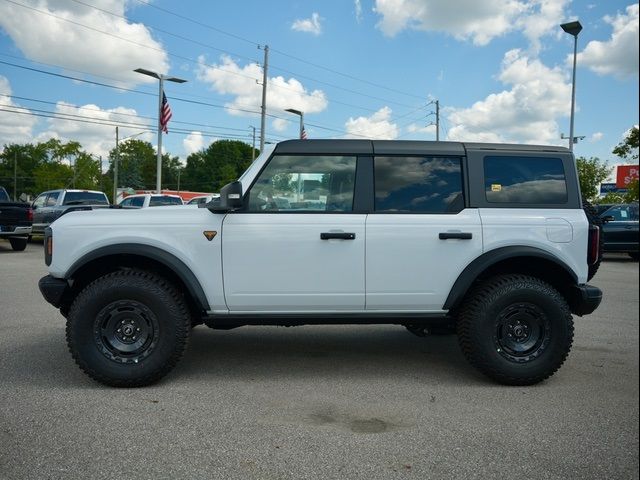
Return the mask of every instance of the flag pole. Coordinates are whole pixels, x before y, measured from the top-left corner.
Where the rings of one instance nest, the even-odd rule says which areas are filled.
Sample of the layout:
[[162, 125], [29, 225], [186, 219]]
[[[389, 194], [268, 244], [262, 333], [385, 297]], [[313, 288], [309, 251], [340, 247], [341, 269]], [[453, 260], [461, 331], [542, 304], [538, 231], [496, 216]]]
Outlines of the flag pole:
[[164, 93], [163, 90], [164, 76], [159, 74], [159, 94], [158, 117], [158, 123], [157, 127], [158, 131], [157, 150], [157, 162], [156, 185], [156, 193], [160, 194], [161, 192], [162, 159], [162, 132], [163, 98]]

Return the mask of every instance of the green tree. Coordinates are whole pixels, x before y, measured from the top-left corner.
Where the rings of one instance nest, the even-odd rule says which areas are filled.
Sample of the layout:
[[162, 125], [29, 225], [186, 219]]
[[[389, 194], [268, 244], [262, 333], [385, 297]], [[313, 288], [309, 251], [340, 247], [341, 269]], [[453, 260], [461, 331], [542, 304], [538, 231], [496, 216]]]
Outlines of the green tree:
[[612, 168], [605, 162], [596, 157], [592, 157], [588, 159], [580, 156], [576, 161], [579, 178], [580, 188], [583, 200], [589, 201], [593, 201], [598, 197], [600, 183], [607, 179], [612, 172]]
[[237, 179], [251, 163], [251, 146], [241, 141], [229, 140], [221, 140], [213, 143], [206, 148], [188, 156], [181, 183], [181, 188], [196, 191], [218, 192], [222, 186]]
[[[619, 157], [629, 163], [636, 162], [637, 164], [639, 157], [639, 130], [637, 126], [633, 126], [629, 131], [625, 139], [614, 148], [612, 152]], [[616, 203], [628, 203], [639, 200], [639, 193], [638, 180], [636, 179], [627, 185], [627, 192], [622, 197], [622, 201]]]
[[638, 126], [634, 126], [629, 131], [625, 139], [614, 148], [612, 153], [621, 158], [630, 161], [637, 161], [639, 157], [639, 131]]

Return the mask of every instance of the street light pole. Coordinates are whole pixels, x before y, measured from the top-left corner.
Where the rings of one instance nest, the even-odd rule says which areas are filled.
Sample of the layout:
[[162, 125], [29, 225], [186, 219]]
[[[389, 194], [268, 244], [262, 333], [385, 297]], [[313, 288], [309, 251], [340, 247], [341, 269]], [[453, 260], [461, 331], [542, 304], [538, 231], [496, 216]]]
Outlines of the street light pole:
[[573, 69], [572, 78], [572, 90], [571, 109], [570, 122], [569, 145], [570, 151], [573, 151], [573, 146], [575, 141], [574, 132], [575, 102], [576, 72], [577, 46], [577, 39], [578, 35], [583, 28], [579, 21], [575, 21], [559, 25], [563, 30], [574, 37]]
[[157, 127], [158, 131], [157, 150], [157, 167], [156, 190], [157, 193], [161, 193], [162, 156], [162, 126], [161, 121], [162, 115], [163, 87], [164, 81], [169, 81], [177, 83], [185, 83], [187, 80], [162, 74], [141, 68], [139, 68], [134, 70], [135, 72], [150, 76], [159, 80], [158, 116], [158, 120]]
[[113, 199], [113, 205], [117, 205], [117, 189], [118, 177], [119, 155], [119, 130], [117, 125], [115, 128], [115, 134], [116, 146], [115, 150], [114, 169]]
[[300, 116], [299, 134], [298, 139], [302, 139], [303, 132], [304, 128], [304, 112], [294, 109], [287, 109], [284, 111]]

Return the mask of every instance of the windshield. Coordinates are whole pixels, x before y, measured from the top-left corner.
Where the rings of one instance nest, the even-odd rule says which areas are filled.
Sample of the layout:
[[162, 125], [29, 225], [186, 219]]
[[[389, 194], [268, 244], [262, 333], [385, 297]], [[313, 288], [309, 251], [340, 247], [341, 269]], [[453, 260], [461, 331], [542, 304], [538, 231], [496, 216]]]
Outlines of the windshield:
[[4, 187], [0, 187], [0, 201], [9, 201], [10, 199]]
[[64, 205], [78, 205], [82, 204], [97, 205], [108, 205], [107, 199], [104, 193], [98, 192], [67, 192], [64, 201]]

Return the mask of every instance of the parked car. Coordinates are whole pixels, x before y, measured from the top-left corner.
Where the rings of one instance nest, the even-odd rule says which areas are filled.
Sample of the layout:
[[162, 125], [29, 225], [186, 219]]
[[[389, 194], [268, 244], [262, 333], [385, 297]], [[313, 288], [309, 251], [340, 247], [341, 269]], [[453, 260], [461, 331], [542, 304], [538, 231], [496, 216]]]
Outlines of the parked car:
[[14, 251], [24, 251], [27, 245], [28, 237], [31, 233], [32, 229], [33, 211], [28, 203], [18, 202], [12, 202], [4, 187], [0, 186], [0, 238], [8, 239]]
[[[220, 200], [201, 208], [168, 207], [134, 211], [79, 212], [63, 217], [46, 230], [45, 262], [50, 273], [39, 281], [42, 295], [67, 318], [66, 337], [71, 354], [80, 368], [97, 381], [120, 387], [148, 385], [166, 375], [183, 355], [192, 327], [202, 322], [214, 329], [229, 329], [246, 325], [361, 324], [399, 324], [422, 336], [442, 322], [455, 324], [462, 352], [473, 366], [497, 382], [514, 385], [530, 385], [547, 379], [562, 366], [570, 351], [574, 334], [573, 315], [589, 315], [600, 305], [602, 290], [587, 283], [599, 258], [599, 230], [583, 211], [573, 153], [564, 147], [443, 142], [340, 140], [291, 140], [264, 151], [240, 178], [220, 189]], [[287, 197], [304, 178], [322, 178], [323, 195], [298, 188], [295, 201], [282, 208], [272, 198]]]
[[199, 196], [194, 197], [187, 202], [186, 204], [188, 205], [192, 205], [196, 204], [196, 205], [209, 203], [211, 201], [216, 198], [220, 198], [220, 195], [216, 193], [216, 194], [209, 195]]
[[43, 234], [46, 227], [47, 227], [69, 209], [74, 209], [79, 206], [100, 207], [104, 208], [109, 206], [109, 201], [105, 193], [100, 191], [69, 189], [60, 189], [43, 192], [32, 202], [33, 216], [33, 224], [32, 233], [37, 234]]
[[628, 253], [634, 260], [638, 260], [640, 239], [639, 230], [639, 208], [637, 203], [623, 204], [611, 206], [599, 215], [603, 222], [602, 231], [604, 252], [613, 252]]
[[173, 205], [184, 205], [181, 197], [177, 195], [163, 194], [133, 194], [124, 198], [119, 204], [123, 208], [143, 208]]

